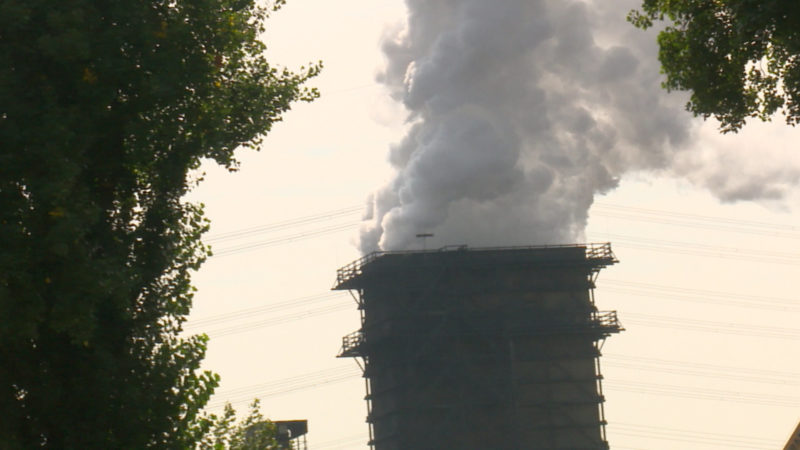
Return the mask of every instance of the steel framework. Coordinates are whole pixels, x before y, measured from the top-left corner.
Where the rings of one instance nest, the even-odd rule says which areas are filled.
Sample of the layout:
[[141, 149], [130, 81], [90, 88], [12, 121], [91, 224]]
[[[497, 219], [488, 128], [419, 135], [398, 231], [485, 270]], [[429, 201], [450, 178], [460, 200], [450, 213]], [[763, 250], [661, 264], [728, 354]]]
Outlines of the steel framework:
[[603, 339], [622, 330], [615, 311], [599, 312], [595, 306], [593, 289], [598, 270], [617, 262], [608, 243], [579, 245], [469, 249], [463, 246], [427, 251], [373, 253], [338, 270], [335, 289], [351, 290], [361, 313], [361, 330], [344, 337], [339, 357], [354, 357], [363, 361], [370, 438], [369, 445], [379, 450], [442, 448], [479, 449], [607, 449], [599, 357]]

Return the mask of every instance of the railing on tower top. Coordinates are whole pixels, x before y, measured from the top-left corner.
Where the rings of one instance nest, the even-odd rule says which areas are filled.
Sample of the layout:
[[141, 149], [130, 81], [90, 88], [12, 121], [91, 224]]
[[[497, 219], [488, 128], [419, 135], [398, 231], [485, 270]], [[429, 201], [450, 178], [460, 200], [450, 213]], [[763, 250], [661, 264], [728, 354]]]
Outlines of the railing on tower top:
[[[474, 252], [512, 250], [531, 250], [555, 248], [585, 248], [585, 254], [586, 260], [592, 261], [605, 262], [609, 264], [617, 262], [616, 258], [612, 252], [610, 243], [601, 243], [576, 244], [560, 245], [525, 246], [503, 247], [491, 247], [469, 248], [464, 245], [452, 246], [447, 246], [429, 252], [467, 251]], [[421, 252], [418, 250], [410, 250], [408, 251], [379, 251], [373, 252], [337, 270], [337, 279], [336, 286], [361, 275], [364, 267], [379, 258], [386, 255], [416, 254]]]

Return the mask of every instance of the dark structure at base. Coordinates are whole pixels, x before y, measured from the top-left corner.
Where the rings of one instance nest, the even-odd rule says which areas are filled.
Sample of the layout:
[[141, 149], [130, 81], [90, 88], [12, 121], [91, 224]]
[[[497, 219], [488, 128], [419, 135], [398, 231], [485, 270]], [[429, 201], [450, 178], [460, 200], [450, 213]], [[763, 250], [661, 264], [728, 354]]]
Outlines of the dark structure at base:
[[362, 329], [344, 338], [340, 356], [362, 358], [366, 383], [371, 446], [379, 450], [435, 449], [607, 449], [599, 359], [601, 343], [608, 335], [622, 331], [615, 312], [598, 312], [593, 297], [594, 281], [600, 269], [617, 262], [608, 243], [567, 246], [488, 248], [447, 247], [436, 251], [376, 252], [338, 270], [336, 288], [352, 291], [362, 314]]
[[282, 449], [295, 450], [307, 450], [307, 441], [306, 436], [308, 432], [308, 420], [289, 420], [287, 421], [274, 421], [277, 431], [277, 440]]

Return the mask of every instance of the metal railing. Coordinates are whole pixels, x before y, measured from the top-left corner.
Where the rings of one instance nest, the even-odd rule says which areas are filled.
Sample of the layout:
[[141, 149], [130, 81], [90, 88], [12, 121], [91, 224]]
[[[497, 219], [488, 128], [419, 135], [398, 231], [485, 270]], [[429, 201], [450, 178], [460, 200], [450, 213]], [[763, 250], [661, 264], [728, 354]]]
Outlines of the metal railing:
[[604, 243], [600, 243], [586, 244], [586, 258], [593, 260], [611, 260], [616, 262], [616, 258], [611, 249], [611, 244], [608, 242]]
[[365, 342], [365, 338], [363, 332], [360, 330], [347, 335], [342, 338], [342, 346], [338, 356], [342, 357], [353, 356], [357, 356], [360, 354], [359, 349]]
[[602, 330], [613, 332], [618, 332], [624, 330], [624, 329], [618, 319], [617, 311], [598, 311], [591, 314], [591, 323], [596, 327]]
[[[530, 324], [525, 333], [535, 334], [588, 333], [592, 334], [599, 333], [606, 334], [617, 333], [624, 330], [618, 318], [617, 311], [599, 311], [591, 313], [587, 320], [581, 319], [572, 321], [540, 323]], [[358, 330], [343, 337], [339, 357], [346, 357], [363, 356], [366, 339], [363, 330]], [[395, 337], [407, 335], [401, 333], [393, 336]]]
[[[616, 258], [611, 249], [611, 244], [607, 242], [605, 243], [570, 244], [560, 245], [523, 246], [501, 247], [489, 247], [469, 248], [464, 245], [456, 245], [446, 246], [436, 250], [427, 251], [428, 252], [443, 252], [462, 251], [479, 252], [513, 250], [533, 250], [557, 248], [585, 248], [585, 256], [586, 260], [600, 262], [606, 264], [612, 264], [617, 262]], [[379, 251], [373, 252], [351, 263], [344, 266], [337, 270], [337, 278], [335, 287], [340, 285], [361, 275], [364, 267], [381, 257], [387, 255], [417, 254], [425, 251], [415, 250], [408, 250], [404, 251]]]

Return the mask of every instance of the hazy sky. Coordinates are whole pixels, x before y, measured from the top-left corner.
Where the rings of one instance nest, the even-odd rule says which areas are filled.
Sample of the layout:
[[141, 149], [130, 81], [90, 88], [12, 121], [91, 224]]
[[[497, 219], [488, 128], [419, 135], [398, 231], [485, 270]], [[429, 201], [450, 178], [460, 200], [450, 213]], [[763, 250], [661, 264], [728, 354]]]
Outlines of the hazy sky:
[[[496, 245], [573, 241], [610, 241], [621, 263], [600, 273], [596, 295], [599, 309], [617, 310], [626, 331], [607, 340], [602, 359], [608, 439], [613, 449], [779, 448], [800, 418], [800, 363], [798, 359], [800, 304], [792, 287], [800, 262], [799, 131], [780, 124], [751, 124], [740, 135], [718, 136], [715, 124], [693, 120], [681, 107], [685, 97], [661, 93], [653, 36], [631, 28], [623, 19], [635, 1], [409, 1], [412, 21], [402, 0], [365, 1], [293, 0], [270, 20], [266, 41], [273, 61], [291, 67], [322, 59], [326, 68], [314, 83], [323, 93], [317, 102], [297, 106], [269, 135], [260, 153], [241, 153], [242, 170], [232, 175], [209, 165], [205, 182], [190, 197], [205, 204], [213, 226], [207, 240], [217, 253], [194, 278], [198, 291], [189, 331], [209, 333], [212, 339], [206, 365], [224, 377], [212, 407], [230, 398], [242, 410], [252, 397], [261, 397], [265, 414], [275, 420], [308, 418], [310, 448], [366, 448], [364, 384], [355, 361], [335, 359], [342, 336], [358, 329], [358, 312], [347, 293], [330, 293], [337, 268], [359, 257], [359, 248], [421, 248], [410, 236], [421, 231], [436, 232], [428, 247], [451, 244]], [[358, 223], [371, 209], [373, 220]]]

